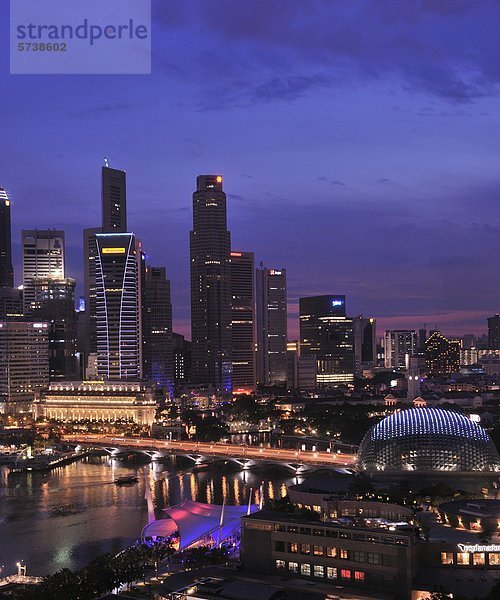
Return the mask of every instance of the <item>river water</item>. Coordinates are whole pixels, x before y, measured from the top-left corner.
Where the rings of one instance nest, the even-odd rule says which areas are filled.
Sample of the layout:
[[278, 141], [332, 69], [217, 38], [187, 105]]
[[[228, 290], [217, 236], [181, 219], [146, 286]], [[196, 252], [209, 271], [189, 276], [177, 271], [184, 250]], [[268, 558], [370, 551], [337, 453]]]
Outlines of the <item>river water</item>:
[[[189, 499], [218, 504], [225, 498], [228, 505], [248, 504], [250, 492], [254, 503], [259, 501], [259, 488], [264, 490], [264, 499], [280, 497], [286, 493], [286, 485], [303, 481], [282, 467], [263, 467], [242, 472], [234, 463], [220, 462], [210, 466], [208, 470], [194, 472], [189, 458], [173, 457], [165, 464], [154, 463], [146, 475], [144, 464], [122, 462], [106, 457], [89, 457], [46, 473], [27, 473], [9, 474], [6, 468], [0, 468], [0, 564], [2, 575], [15, 573], [17, 562], [22, 560], [28, 567], [28, 575], [44, 575], [66, 567], [74, 570], [82, 567], [98, 555], [108, 552], [116, 553], [134, 542], [147, 521], [147, 508], [145, 498], [145, 485], [150, 486], [157, 516], [161, 516], [161, 509]], [[120, 487], [114, 484], [114, 478], [134, 474], [139, 477], [139, 483]]]

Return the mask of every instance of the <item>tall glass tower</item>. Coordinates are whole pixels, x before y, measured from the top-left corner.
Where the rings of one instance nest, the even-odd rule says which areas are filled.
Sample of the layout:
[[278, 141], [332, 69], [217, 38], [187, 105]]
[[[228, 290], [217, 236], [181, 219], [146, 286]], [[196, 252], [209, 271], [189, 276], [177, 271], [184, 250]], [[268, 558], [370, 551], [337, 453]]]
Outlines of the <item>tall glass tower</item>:
[[230, 233], [227, 228], [226, 196], [222, 188], [222, 177], [215, 175], [200, 175], [197, 179], [197, 189], [193, 195], [193, 229], [190, 233], [191, 312], [192, 346], [192, 379], [194, 383], [212, 385], [224, 391], [231, 391], [231, 298], [230, 275]]
[[14, 284], [13, 279], [13, 272], [11, 248], [11, 222], [10, 209], [11, 199], [5, 189], [0, 186], [0, 288], [8, 287], [12, 288]]
[[287, 295], [286, 268], [270, 269], [261, 265], [256, 272], [256, 313], [257, 335], [257, 382], [263, 385], [273, 385], [284, 386], [287, 381]]
[[232, 384], [234, 393], [251, 393], [255, 388], [255, 313], [254, 257], [254, 252], [231, 251], [231, 302], [232, 320], [231, 327], [232, 349]]
[[106, 165], [101, 168], [101, 226], [83, 229], [84, 269], [84, 292], [86, 303], [86, 309], [82, 324], [83, 333], [81, 337], [82, 342], [80, 350], [84, 352], [86, 359], [97, 352], [96, 297], [96, 258], [97, 254], [96, 233], [127, 233], [126, 194], [126, 171], [112, 168]]
[[140, 294], [140, 266], [141, 254], [138, 249], [134, 233], [126, 233], [106, 234], [96, 234], [96, 244], [97, 252], [95, 264], [96, 290], [97, 362], [97, 373], [100, 378], [107, 380], [137, 380], [141, 378], [141, 345]]
[[60, 280], [65, 278], [65, 244], [64, 231], [48, 229], [50, 230], [22, 230], [23, 259], [23, 284], [24, 312], [28, 316], [35, 307], [35, 284], [38, 279], [51, 279]]

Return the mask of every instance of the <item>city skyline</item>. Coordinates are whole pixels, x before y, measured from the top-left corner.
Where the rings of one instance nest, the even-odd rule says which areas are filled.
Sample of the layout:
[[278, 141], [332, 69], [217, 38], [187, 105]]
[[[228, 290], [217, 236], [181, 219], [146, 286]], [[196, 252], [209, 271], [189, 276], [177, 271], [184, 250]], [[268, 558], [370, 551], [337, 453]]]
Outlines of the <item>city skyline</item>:
[[[379, 316], [371, 313], [369, 307], [363, 312], [352, 310], [350, 304], [366, 306], [362, 298], [350, 298], [345, 293], [347, 310], [350, 317], [359, 316], [372, 317], [377, 320], [378, 328], [377, 339], [382, 339], [384, 330], [411, 329], [419, 329], [425, 325], [428, 330], [438, 329], [450, 337], [460, 337], [469, 333], [479, 336], [487, 335], [487, 319], [498, 313], [494, 310], [489, 312], [481, 311], [468, 311], [476, 314], [477, 324], [466, 326], [470, 321], [457, 319], [457, 314], [444, 311], [427, 315], [395, 315]], [[299, 297], [310, 297], [330, 293], [329, 290], [319, 290], [317, 294], [309, 293], [291, 299], [288, 293], [288, 340], [296, 340], [300, 339], [299, 322]], [[67, 250], [65, 261], [74, 266], [65, 268], [69, 277], [74, 277], [73, 272], [79, 272], [76, 281], [77, 296], [85, 296], [84, 281], [84, 268], [74, 261], [75, 253], [69, 259]], [[12, 237], [14, 276], [16, 286], [22, 284], [22, 251], [21, 246], [16, 250], [16, 232], [12, 224]], [[174, 318], [173, 322], [174, 330], [191, 340], [191, 322], [189, 314], [186, 318], [175, 318], [175, 313], [182, 312], [173, 305]], [[146, 235], [145, 251], [146, 257], [150, 256], [148, 249], [152, 238], [154, 246], [154, 230], [150, 230]], [[10, 194], [11, 220], [15, 223], [15, 213], [16, 205], [11, 192], [4, 186]], [[83, 245], [65, 242], [66, 247], [72, 247], [75, 251], [75, 245], [83, 263]], [[162, 259], [166, 264], [170, 272], [175, 271], [175, 264], [169, 267], [169, 257], [164, 255]], [[127, 172], [120, 166], [115, 165], [110, 170], [118, 172]], [[46, 231], [39, 227], [34, 227], [32, 231]], [[255, 247], [252, 251], [258, 256], [260, 251]], [[180, 274], [189, 280], [189, 266], [187, 274]], [[100, 168], [103, 173], [107, 169], [101, 164]], [[135, 233], [134, 227], [130, 227], [130, 232]], [[228, 227], [232, 226], [228, 216]], [[186, 246], [189, 247], [189, 240], [186, 240]], [[456, 330], [463, 324], [462, 330]], [[22, 230], [18, 236], [22, 238]], [[98, 181], [101, 188], [102, 182]], [[16, 256], [21, 251], [21, 256]], [[231, 192], [227, 196], [231, 198]]]
[[[346, 294], [349, 315], [376, 316], [379, 329], [438, 327], [448, 335], [486, 332], [486, 318], [500, 310], [500, 280], [491, 277], [500, 247], [498, 201], [498, 61], [496, 41], [500, 9], [494, 2], [411, 3], [394, 11], [392, 2], [359, 2], [348, 8], [318, 1], [310, 11], [305, 2], [279, 10], [279, 3], [240, 4], [238, 11], [228, 11], [225, 1], [198, 3], [190, 10], [175, 0], [166, 4], [153, 3], [155, 44], [151, 77], [10, 77], [9, 93], [0, 99], [7, 143], [0, 151], [2, 184], [13, 196], [12, 225], [16, 280], [20, 284], [19, 230], [52, 227], [66, 230], [68, 273], [82, 286], [81, 229], [99, 223], [99, 166], [106, 155], [112, 167], [127, 170], [129, 228], [142, 239], [153, 264], [165, 264], [171, 280], [175, 331], [189, 333], [189, 279], [188, 238], [193, 179], [200, 173], [221, 173], [224, 177], [233, 246], [255, 252], [256, 261], [288, 268], [290, 338], [298, 338], [298, 297], [325, 294]], [[6, 85], [7, 55], [2, 57], [0, 81]], [[0, 30], [7, 37], [8, 18], [4, 18]], [[160, 234], [168, 226], [171, 237]]]

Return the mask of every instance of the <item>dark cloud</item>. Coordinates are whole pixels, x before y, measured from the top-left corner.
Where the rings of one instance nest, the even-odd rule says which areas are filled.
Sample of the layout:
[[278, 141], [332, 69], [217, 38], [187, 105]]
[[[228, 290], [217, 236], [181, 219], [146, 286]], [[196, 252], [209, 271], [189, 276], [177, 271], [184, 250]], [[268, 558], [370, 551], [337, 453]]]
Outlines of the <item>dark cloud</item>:
[[336, 179], [334, 179], [330, 180], [330, 179], [324, 176], [320, 176], [317, 181], [328, 182], [335, 185], [345, 186], [345, 183], [340, 180]]
[[[500, 4], [493, 1], [426, 1], [402, 2], [394, 0], [361, 0], [355, 3], [307, 1], [292, 3], [285, 0], [265, 1], [204, 0], [182, 4], [204, 35], [212, 36], [224, 50], [208, 60], [206, 51], [201, 55], [194, 53], [189, 60], [190, 64], [201, 60], [204, 68], [217, 78], [234, 82], [236, 73], [240, 72], [239, 95], [229, 94], [236, 106], [245, 101], [262, 102], [294, 100], [318, 86], [327, 87], [334, 81], [377, 79], [384, 77], [398, 77], [403, 85], [459, 104], [470, 103], [481, 98], [497, 94], [500, 77], [500, 55], [498, 51], [498, 31], [500, 27]], [[183, 8], [180, 2], [173, 2], [175, 9], [165, 7], [163, 22], [169, 29], [178, 25]], [[265, 77], [266, 73], [293, 69], [295, 73], [289, 77]], [[251, 66], [245, 58], [250, 51], [253, 58]], [[322, 74], [310, 76], [311, 70]]]

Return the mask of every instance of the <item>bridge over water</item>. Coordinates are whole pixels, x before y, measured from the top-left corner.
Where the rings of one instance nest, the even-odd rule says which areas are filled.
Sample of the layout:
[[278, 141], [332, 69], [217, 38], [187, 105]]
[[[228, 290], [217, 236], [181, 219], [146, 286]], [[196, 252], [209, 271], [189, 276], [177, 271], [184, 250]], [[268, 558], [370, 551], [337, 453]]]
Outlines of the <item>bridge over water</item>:
[[258, 463], [282, 463], [296, 472], [302, 472], [312, 467], [335, 468], [354, 468], [356, 461], [356, 455], [351, 453], [316, 451], [309, 451], [275, 448], [270, 448], [220, 443], [181, 441], [115, 436], [100, 434], [69, 434], [63, 436], [63, 440], [83, 447], [102, 448], [112, 455], [117, 455], [129, 452], [146, 454], [153, 460], [160, 460], [169, 455], [179, 455], [188, 457], [198, 465], [209, 459], [222, 459], [234, 461], [245, 469], [253, 467]]

